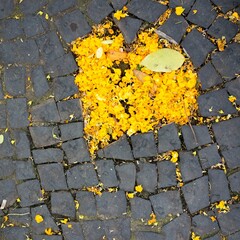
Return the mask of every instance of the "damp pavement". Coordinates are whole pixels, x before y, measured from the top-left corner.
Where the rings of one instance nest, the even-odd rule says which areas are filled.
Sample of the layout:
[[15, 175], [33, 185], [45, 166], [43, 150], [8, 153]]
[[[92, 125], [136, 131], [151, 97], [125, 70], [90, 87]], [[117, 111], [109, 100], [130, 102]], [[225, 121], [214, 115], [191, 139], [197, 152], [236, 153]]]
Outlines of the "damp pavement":
[[[0, 133], [2, 140], [0, 147], [0, 204], [7, 200], [6, 205], [0, 212], [0, 240], [98, 240], [103, 239], [114, 240], [126, 240], [130, 239], [143, 240], [190, 240], [193, 232], [202, 239], [215, 240], [225, 239], [232, 240], [240, 240], [240, 116], [235, 106], [227, 98], [233, 94], [237, 99], [235, 104], [240, 104], [240, 80], [239, 76], [240, 62], [240, 44], [233, 40], [240, 27], [217, 14], [234, 10], [240, 14], [239, 0], [182, 0], [170, 0], [167, 6], [148, 0], [78, 0], [20, 0], [0, 0]], [[125, 5], [128, 7], [129, 16], [115, 23], [122, 32], [127, 43], [131, 44], [142, 24], [155, 22], [169, 7], [183, 6], [185, 10], [182, 16], [178, 16], [173, 12], [170, 17], [158, 30], [175, 40], [187, 51], [197, 71], [202, 88], [198, 101], [200, 116], [207, 120], [203, 124], [179, 126], [172, 123], [161, 128], [156, 132], [150, 132], [129, 137], [125, 136], [105, 148], [98, 151], [96, 160], [92, 161], [84, 138], [82, 109], [80, 100], [71, 97], [79, 92], [74, 83], [74, 74], [79, 70], [68, 44], [73, 40], [91, 32], [91, 25], [99, 23], [105, 18]], [[164, 153], [172, 150], [179, 151], [179, 160], [177, 164], [158, 158]], [[216, 46], [208, 39], [217, 38], [226, 37], [227, 45], [223, 52], [219, 52]], [[230, 210], [226, 213], [219, 213], [215, 206], [221, 201], [226, 201]], [[127, 192], [133, 192], [136, 185], [142, 185], [143, 191], [130, 200], [126, 195]], [[104, 187], [101, 196], [85, 189], [96, 185]], [[147, 224], [153, 211], [159, 224], [151, 226]], [[189, 33], [185, 32], [190, 24], [195, 24], [204, 30], [200, 32], [195, 28]], [[35, 219], [36, 215], [41, 215], [44, 221], [37, 223]], [[182, 180], [179, 182], [179, 172]]]

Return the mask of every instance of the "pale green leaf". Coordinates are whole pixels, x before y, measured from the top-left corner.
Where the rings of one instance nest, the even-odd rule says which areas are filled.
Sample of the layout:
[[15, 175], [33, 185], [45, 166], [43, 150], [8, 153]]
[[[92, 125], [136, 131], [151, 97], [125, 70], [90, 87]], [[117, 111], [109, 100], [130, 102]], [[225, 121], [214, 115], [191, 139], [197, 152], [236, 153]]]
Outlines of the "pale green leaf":
[[0, 143], [1, 145], [4, 141], [4, 135], [1, 134], [0, 137]]
[[144, 66], [150, 70], [156, 72], [170, 72], [174, 70], [176, 70], [181, 67], [184, 62], [185, 59], [183, 55], [177, 51], [172, 49], [164, 48], [151, 53], [144, 58], [140, 64], [140, 65]]

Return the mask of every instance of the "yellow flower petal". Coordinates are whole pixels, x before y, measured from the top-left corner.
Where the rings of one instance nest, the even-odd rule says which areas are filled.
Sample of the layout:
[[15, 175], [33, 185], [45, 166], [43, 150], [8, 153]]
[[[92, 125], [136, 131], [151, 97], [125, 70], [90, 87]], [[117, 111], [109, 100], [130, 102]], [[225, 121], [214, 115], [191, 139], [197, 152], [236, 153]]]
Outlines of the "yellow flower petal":
[[142, 185], [137, 185], [136, 187], [135, 185], [135, 190], [140, 193], [144, 190], [143, 189]]
[[175, 8], [175, 11], [176, 15], [181, 15], [184, 11], [185, 9], [183, 7], [179, 6]]
[[44, 222], [42, 221], [44, 220], [42, 216], [38, 214], [38, 215], [35, 216], [35, 221], [38, 223]]
[[237, 98], [235, 96], [231, 95], [230, 95], [228, 99], [229, 99], [229, 101], [233, 103], [234, 102], [235, 102]]
[[45, 230], [45, 234], [48, 235], [53, 235], [54, 233], [51, 228], [46, 228]]
[[129, 199], [135, 198], [134, 197], [134, 193], [128, 193], [126, 194]]

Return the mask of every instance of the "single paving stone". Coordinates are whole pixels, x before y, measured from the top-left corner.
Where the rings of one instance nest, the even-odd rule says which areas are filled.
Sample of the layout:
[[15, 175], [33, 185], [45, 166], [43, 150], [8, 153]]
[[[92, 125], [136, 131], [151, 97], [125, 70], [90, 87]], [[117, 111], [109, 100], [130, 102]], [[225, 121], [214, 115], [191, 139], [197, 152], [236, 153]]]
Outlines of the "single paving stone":
[[138, 240], [151, 240], [149, 239], [154, 240], [162, 240], [166, 239], [164, 238], [165, 236], [158, 233], [152, 232], [143, 231], [141, 232], [136, 232], [135, 235], [135, 239]]
[[13, 226], [15, 227], [6, 227], [2, 229], [1, 229], [0, 233], [1, 237], [1, 239], [6, 240], [12, 240], [16, 239], [20, 240], [24, 240], [27, 238], [25, 237], [29, 235], [29, 229], [25, 227], [17, 227]]
[[30, 133], [35, 147], [39, 148], [47, 146], [50, 146], [58, 143], [62, 140], [61, 139], [59, 136], [59, 131], [57, 126], [48, 126], [50, 127], [44, 126], [38, 126], [34, 127], [29, 127]]
[[42, 66], [38, 66], [34, 68], [33, 68], [31, 72], [31, 79], [35, 96], [38, 98], [41, 97], [48, 92], [49, 88], [49, 85], [46, 78], [44, 73], [43, 68]]
[[4, 104], [0, 104], [0, 128], [7, 128], [7, 120], [6, 105]]
[[113, 160], [109, 160], [110, 159], [106, 160], [99, 160], [95, 161], [95, 162], [97, 168], [97, 172], [101, 183], [103, 183], [103, 186], [106, 188], [110, 187], [114, 187], [118, 186], [118, 180], [117, 178], [115, 169]]
[[56, 77], [71, 74], [76, 71], [78, 70], [78, 68], [72, 53], [68, 53], [56, 59], [52, 62], [44, 65], [44, 68], [45, 72], [49, 73], [53, 78]]
[[200, 214], [199, 215], [195, 215], [192, 219], [192, 231], [197, 235], [201, 237], [208, 235], [211, 235], [216, 233], [219, 231], [219, 227], [216, 221], [213, 222], [208, 214], [208, 216], [207, 216]]
[[18, 194], [16, 189], [16, 185], [14, 181], [12, 180], [1, 180], [0, 183], [0, 198], [1, 204], [4, 199], [7, 200], [6, 207], [6, 208], [14, 204], [17, 198], [18, 198]]
[[176, 42], [179, 43], [186, 32], [187, 27], [189, 26], [186, 20], [182, 16], [178, 16], [174, 13], [172, 13], [165, 23], [156, 30], [158, 30], [157, 34], [163, 37], [166, 35], [172, 39]]
[[87, 13], [88, 15], [93, 21], [94, 22], [98, 24], [113, 11], [112, 7], [109, 4], [107, 0], [90, 0], [87, 6]]
[[[84, 240], [83, 232], [80, 223], [76, 222], [69, 222], [66, 224], [61, 224], [61, 226], [63, 234], [64, 240]], [[69, 227], [70, 226], [72, 227]], [[95, 232], [95, 229], [94, 230]]]
[[98, 156], [102, 158], [104, 157], [118, 160], [130, 161], [134, 160], [130, 145], [127, 139], [126, 135], [125, 135], [121, 137], [121, 138], [105, 147], [105, 148], [99, 150], [98, 152]]
[[[81, 11], [77, 9], [60, 17], [60, 18], [56, 20], [56, 24], [59, 31], [62, 37], [67, 43], [71, 43], [74, 40], [79, 37], [82, 37], [91, 31], [91, 28], [85, 18]], [[95, 11], [97, 10], [95, 9], [94, 9]]]
[[149, 133], [142, 133], [131, 136], [131, 140], [133, 149], [133, 154], [135, 158], [146, 157], [152, 157], [157, 155], [157, 150], [153, 133], [151, 132], [147, 132]]
[[152, 213], [151, 202], [148, 200], [143, 199], [138, 197], [134, 197], [133, 199], [130, 199], [131, 214], [132, 218], [138, 220], [142, 219], [147, 220], [150, 218], [150, 214]]
[[1, 1], [0, 10], [0, 19], [2, 19], [9, 16], [13, 13], [15, 5], [14, 7], [14, 0], [3, 0]]
[[205, 117], [218, 116], [237, 113], [237, 111], [233, 106], [231, 102], [229, 101], [227, 91], [224, 89], [219, 89], [221, 90], [217, 90], [210, 92], [209, 92], [198, 97], [198, 103], [200, 114], [201, 116]]
[[208, 0], [204, 0], [200, 1], [196, 1], [192, 7], [192, 10], [197, 10], [197, 12], [195, 15], [193, 11], [190, 11], [187, 17], [187, 20], [202, 27], [207, 28], [210, 26], [216, 17], [217, 15], [216, 11], [214, 10], [212, 5], [210, 1]]
[[40, 0], [32, 2], [31, 0], [25, 0], [20, 3], [20, 7], [21, 11], [25, 14], [35, 13], [36, 11], [40, 9], [45, 5], [47, 4], [47, 0]]
[[141, 163], [137, 166], [139, 167], [139, 171], [137, 173], [137, 183], [138, 185], [142, 185], [143, 189], [148, 192], [155, 192], [155, 191], [157, 187], [157, 172], [156, 165], [151, 163]]
[[75, 204], [72, 196], [70, 192], [66, 192], [60, 191], [62, 192], [55, 192], [51, 193], [51, 213], [54, 214], [72, 218], [73, 219], [75, 219]]
[[212, 62], [209, 62], [203, 66], [198, 72], [198, 77], [200, 81], [202, 90], [205, 90], [209, 88], [217, 85], [222, 83], [223, 81], [223, 80], [219, 74], [217, 72], [211, 63]]
[[[23, 35], [23, 31], [21, 21], [16, 19], [5, 19], [0, 22], [0, 34], [3, 39], [10, 40], [20, 36]], [[10, 0], [9, 2], [11, 2]], [[0, 10], [1, 11], [1, 8]], [[0, 14], [1, 16], [1, 13]]]
[[82, 109], [80, 101], [80, 99], [73, 99], [69, 100], [63, 101], [57, 103], [57, 105], [60, 116], [62, 122], [76, 120], [83, 120], [82, 113]]
[[14, 130], [12, 135], [13, 139], [15, 142], [15, 150], [16, 158], [18, 159], [29, 158], [31, 155], [30, 147], [30, 143], [27, 135], [25, 131], [19, 130]]
[[113, 18], [114, 21], [117, 26], [120, 30], [124, 37], [126, 43], [129, 44], [135, 39], [137, 33], [141, 26], [142, 22], [141, 20], [127, 16], [128, 17], [123, 18], [119, 20], [118, 20], [115, 18]]
[[89, 162], [90, 160], [90, 156], [86, 142], [84, 138], [80, 138], [78, 139], [77, 139], [65, 142], [62, 145], [62, 147], [67, 157], [68, 162], [70, 163], [74, 163], [81, 162], [79, 163], [85, 162]]
[[236, 35], [238, 31], [238, 27], [237, 24], [235, 24], [226, 19], [222, 18], [224, 17], [220, 17], [216, 19], [208, 30], [207, 33], [214, 37], [214, 38], [218, 39], [223, 37], [224, 36], [228, 42]]
[[215, 47], [212, 43], [199, 32], [195, 29], [193, 29], [184, 39], [181, 45], [186, 50], [190, 57], [193, 63], [196, 68], [200, 67], [204, 62], [207, 56]]
[[102, 217], [108, 218], [119, 217], [123, 216], [126, 212], [127, 203], [126, 199], [125, 192], [120, 190], [121, 191], [115, 192], [103, 192], [101, 196], [96, 196], [97, 211], [99, 216]]
[[23, 17], [23, 24], [24, 32], [27, 37], [31, 37], [42, 34], [43, 33], [49, 29], [48, 24], [45, 18], [39, 15], [35, 16], [30, 15]]
[[47, 8], [48, 12], [51, 16], [59, 13], [67, 9], [77, 5], [77, 1], [75, 0], [51, 0], [48, 4]]
[[181, 148], [181, 144], [180, 140], [178, 136], [178, 130], [176, 126], [177, 125], [173, 123], [162, 127], [162, 128], [159, 129], [158, 134], [158, 152], [161, 153], [166, 152], [172, 150], [176, 150]]
[[173, 240], [188, 239], [190, 238], [191, 230], [191, 218], [186, 214], [188, 213], [184, 213], [178, 217], [174, 219], [169, 223], [163, 226], [162, 231], [165, 236], [164, 240]]
[[14, 155], [14, 151], [15, 149], [13, 145], [11, 143], [11, 138], [9, 132], [4, 132], [0, 134], [3, 135], [4, 140], [2, 144], [0, 144], [0, 158], [8, 157], [12, 157]]
[[61, 149], [55, 148], [50, 148], [46, 149], [42, 149], [32, 150], [33, 158], [33, 159], [36, 165], [37, 164], [47, 163], [56, 162], [62, 162], [63, 160], [63, 151]]
[[228, 168], [232, 169], [238, 167], [240, 167], [240, 147], [237, 147], [226, 151], [222, 151], [222, 156], [223, 154], [224, 160], [225, 160], [228, 167]]
[[57, 103], [53, 100], [55, 99], [49, 99], [45, 101], [44, 101], [41, 103], [32, 107], [30, 111], [32, 117], [32, 121], [35, 122], [60, 122], [60, 118], [56, 104]]
[[20, 200], [20, 206], [23, 207], [34, 206], [32, 205], [43, 203], [43, 200], [40, 199], [44, 196], [42, 196], [40, 185], [38, 180], [28, 180], [30, 181], [26, 181], [18, 185], [17, 184], [17, 189], [19, 196]]
[[240, 193], [240, 172], [237, 172], [233, 174], [228, 177], [228, 179], [230, 183], [230, 187], [232, 192], [235, 192]]
[[9, 127], [14, 128], [23, 128], [28, 126], [29, 122], [28, 117], [27, 106], [27, 102], [26, 98], [16, 98], [14, 99], [8, 99], [7, 102], [7, 110]]
[[74, 81], [76, 79], [72, 76], [68, 76], [64, 77], [61, 77], [54, 79], [54, 96], [56, 100], [57, 101], [61, 100], [65, 98], [73, 95], [79, 92], [79, 91]]
[[14, 163], [16, 167], [16, 180], [25, 180], [32, 179], [36, 178], [36, 175], [34, 170], [33, 165], [31, 160], [26, 160], [28, 161], [14, 161]]
[[[47, 228], [51, 228], [53, 232], [54, 231], [59, 231], [59, 229], [53, 219], [46, 205], [40, 205], [42, 206], [32, 207], [31, 210], [31, 215], [32, 219], [31, 226], [31, 230], [36, 234], [45, 234], [45, 229]], [[35, 220], [36, 215], [40, 215], [43, 217], [44, 221], [37, 223]]]
[[198, 151], [198, 153], [201, 165], [204, 170], [211, 167], [212, 166], [218, 163], [221, 163], [221, 158], [218, 152], [217, 144], [215, 143]]
[[224, 13], [225, 13], [234, 8], [238, 6], [239, 4], [239, 2], [238, 1], [228, 0], [212, 0], [212, 1], [216, 6], [220, 6], [221, 11]]
[[180, 152], [179, 157], [180, 157], [180, 161], [179, 165], [183, 181], [183, 182], [187, 182], [188, 181], [193, 180], [202, 176], [202, 170], [199, 162], [198, 157], [193, 155], [192, 152]]
[[136, 168], [134, 164], [132, 163], [127, 163], [115, 167], [119, 180], [119, 187], [121, 190], [128, 191], [134, 191], [135, 182], [136, 178]]
[[177, 185], [176, 176], [176, 168], [175, 164], [169, 161], [161, 161], [157, 163], [158, 173], [158, 188], [163, 188], [175, 186]]
[[240, 239], [240, 232], [238, 232], [232, 235], [228, 236], [228, 240], [236, 240]]
[[209, 180], [211, 188], [210, 189], [210, 197], [211, 203], [212, 203], [223, 200], [227, 201], [228, 200], [231, 198], [230, 195], [227, 178], [223, 171], [221, 170], [213, 169], [208, 171]]
[[29, 227], [31, 220], [30, 212], [30, 208], [26, 207], [27, 208], [22, 208], [10, 209], [8, 217], [8, 222], [12, 224], [14, 224], [14, 226], [22, 226]]
[[56, 235], [49, 236], [45, 235], [32, 235], [32, 240], [62, 240], [63, 239], [62, 236]]
[[154, 195], [153, 195], [149, 197], [153, 207], [154, 213], [155, 213], [158, 220], [159, 220], [166, 217], [169, 214], [176, 215], [183, 212], [181, 200], [179, 191], [169, 191], [167, 192], [162, 192], [158, 194]]
[[155, 22], [167, 9], [167, 7], [166, 6], [161, 4], [154, 1], [142, 0], [132, 0], [128, 5], [127, 4], [128, 12], [138, 17], [139, 18], [152, 23], [153, 22]]
[[240, 105], [240, 77], [236, 79], [230, 82], [229, 82], [225, 85], [227, 90], [229, 93], [237, 98], [236, 101], [237, 104]]
[[228, 47], [222, 52], [217, 52], [214, 54], [212, 54], [212, 62], [217, 71], [221, 74], [222, 78], [223, 78], [228, 81], [232, 79], [239, 73], [240, 55], [240, 45], [237, 43], [232, 43], [228, 45]]
[[240, 212], [240, 204], [230, 205], [230, 211], [227, 213], [218, 213], [216, 210], [216, 214], [219, 225], [221, 230], [224, 235], [229, 235], [236, 232], [240, 230], [239, 220]]
[[96, 202], [94, 195], [92, 192], [84, 191], [78, 191], [76, 194], [76, 200], [77, 200], [79, 204], [78, 213], [80, 215], [91, 217], [95, 217], [97, 215]]
[[[105, 234], [104, 225], [103, 227], [103, 222], [99, 220], [92, 220], [90, 221], [82, 221], [82, 225], [83, 233], [86, 239], [90, 240], [103, 239], [104, 239]], [[93, 230], [94, 228], [94, 232]]]
[[[202, 145], [207, 145], [205, 144], [211, 143], [211, 139], [207, 126], [201, 125], [203, 126], [192, 126], [194, 133], [194, 135], [191, 129], [188, 125], [184, 125], [183, 127], [182, 125], [182, 132], [184, 140], [187, 150], [190, 150]], [[195, 133], [195, 137], [194, 136]], [[194, 138], [196, 137], [196, 139]]]
[[121, 10], [124, 6], [125, 5], [127, 4], [127, 0], [110, 0], [110, 1], [112, 5], [115, 10]]
[[61, 133], [61, 137], [62, 141], [66, 141], [71, 140], [77, 138], [82, 138], [83, 136], [83, 122], [75, 122], [73, 123], [68, 123], [63, 125], [59, 125]]
[[60, 41], [58, 35], [54, 31], [50, 32], [38, 37], [36, 40], [37, 45], [42, 58], [48, 63], [50, 63], [54, 61], [64, 55], [65, 53], [64, 49], [61, 42]]
[[239, 129], [240, 123], [240, 118], [238, 117], [239, 118], [234, 118], [229, 120], [218, 123], [213, 124], [213, 129], [216, 140], [219, 145], [221, 150], [224, 151], [229, 149], [232, 148], [240, 146], [240, 137], [239, 139], [240, 133], [240, 127]]
[[183, 194], [189, 210], [192, 214], [204, 208], [209, 206], [210, 202], [209, 201], [209, 196], [208, 177], [206, 176], [204, 176], [187, 184], [182, 187]]
[[119, 219], [106, 220], [104, 221], [104, 225], [107, 239], [113, 239], [126, 240], [130, 240], [131, 236], [131, 228], [130, 219], [128, 218], [117, 218]]
[[98, 181], [96, 173], [94, 167], [92, 163], [86, 163], [82, 165], [78, 165], [71, 168], [66, 172], [68, 186], [69, 188], [80, 189], [84, 187], [89, 187], [94, 186], [98, 184]]
[[0, 61], [1, 63], [10, 64], [19, 63], [24, 64], [38, 64], [39, 58], [39, 52], [36, 44], [34, 40], [29, 39], [23, 41], [19, 40], [6, 42], [1, 43], [0, 48]]
[[67, 188], [67, 186], [64, 172], [63, 167], [61, 164], [57, 163], [54, 163], [50, 164], [38, 165], [37, 168], [40, 178], [40, 181], [43, 189], [47, 191], [66, 190]]
[[169, 6], [170, 8], [174, 8], [180, 6], [181, 6], [185, 9], [184, 12], [184, 13], [188, 13], [195, 1], [193, 0], [170, 0], [169, 2]]
[[2, 179], [12, 176], [15, 172], [15, 166], [14, 162], [10, 159], [1, 159], [0, 162], [0, 179]]

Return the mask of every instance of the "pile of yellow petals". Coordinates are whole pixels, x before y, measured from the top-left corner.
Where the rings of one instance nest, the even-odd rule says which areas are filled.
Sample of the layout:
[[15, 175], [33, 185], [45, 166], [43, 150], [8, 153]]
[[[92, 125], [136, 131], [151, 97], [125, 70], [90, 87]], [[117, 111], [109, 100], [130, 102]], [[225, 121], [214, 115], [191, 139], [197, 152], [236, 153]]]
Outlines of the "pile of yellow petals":
[[[95, 27], [92, 33], [88, 36], [84, 38], [80, 38], [73, 42], [72, 47], [72, 52], [76, 55], [76, 60], [80, 69], [75, 79], [75, 83], [79, 88], [82, 102], [85, 125], [85, 134], [88, 141], [90, 151], [92, 155], [97, 149], [104, 147], [110, 142], [119, 138], [125, 133], [129, 136], [138, 132], [146, 132], [153, 129], [161, 123], [169, 123], [174, 122], [181, 125], [187, 123], [189, 118], [197, 108], [196, 98], [198, 94], [196, 87], [197, 80], [197, 76], [190, 61], [186, 60], [182, 67], [178, 70], [166, 73], [153, 72], [139, 65], [143, 58], [152, 52], [164, 47], [173, 48], [181, 52], [181, 48], [162, 39], [151, 29], [140, 32], [135, 42], [130, 46], [125, 46], [123, 35], [118, 31], [112, 29], [113, 24], [109, 21], [102, 25]], [[139, 70], [145, 75], [144, 79], [139, 79], [134, 70]]]

